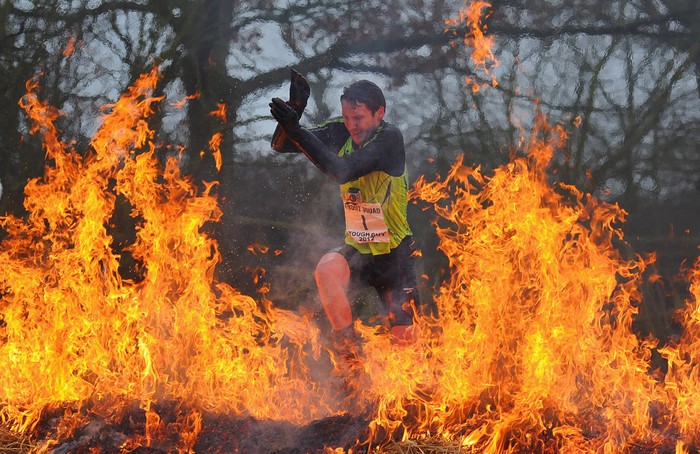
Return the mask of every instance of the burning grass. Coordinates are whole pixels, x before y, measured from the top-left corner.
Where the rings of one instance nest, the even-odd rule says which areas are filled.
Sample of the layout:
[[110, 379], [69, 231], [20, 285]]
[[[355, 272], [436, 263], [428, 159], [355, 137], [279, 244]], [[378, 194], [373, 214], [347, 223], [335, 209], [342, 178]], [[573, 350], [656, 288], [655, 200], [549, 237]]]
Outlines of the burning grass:
[[19, 434], [10, 430], [8, 427], [0, 426], [0, 454], [23, 454], [32, 452], [36, 448], [36, 444], [31, 440], [29, 436]]
[[459, 454], [464, 451], [459, 441], [450, 441], [437, 437], [418, 440], [409, 440], [402, 442], [393, 442], [384, 447], [381, 452], [385, 454]]
[[[161, 99], [152, 95], [158, 80], [157, 70], [142, 76], [108, 112], [88, 151], [77, 152], [61, 141], [53, 123], [59, 113], [39, 100], [32, 80], [22, 105], [41, 136], [49, 158], [44, 177], [29, 182], [26, 189], [27, 219], [3, 216], [0, 223], [7, 234], [0, 249], [0, 314], [0, 416], [8, 429], [8, 449], [101, 452], [262, 452], [294, 448], [303, 452], [495, 452], [609, 452], [677, 450], [684, 453], [698, 444], [698, 294], [699, 272], [689, 273], [693, 298], [684, 314], [686, 332], [677, 344], [657, 349], [669, 362], [668, 375], [650, 369], [650, 358], [658, 343], [652, 338], [640, 339], [631, 328], [641, 302], [640, 283], [653, 257], [623, 257], [615, 245], [625, 241], [620, 228], [625, 212], [568, 186], [550, 184], [546, 166], [566, 136], [540, 116], [528, 144], [489, 176], [458, 161], [444, 178], [417, 181], [412, 194], [435, 209], [440, 248], [450, 262], [450, 274], [435, 294], [438, 316], [423, 315], [414, 320], [419, 339], [409, 347], [397, 345], [378, 327], [355, 323], [364, 347], [350, 396], [339, 396], [337, 358], [310, 317], [276, 308], [273, 302], [244, 295], [213, 277], [220, 259], [217, 245], [202, 227], [220, 219], [214, 181], [201, 190], [180, 172], [177, 155], [160, 163], [147, 119]], [[120, 274], [120, 254], [114, 251], [110, 225], [118, 198], [129, 202], [136, 225], [136, 239], [127, 249], [139, 265], [140, 280], [125, 280]]]
[[[394, 442], [390, 443], [379, 451], [374, 451], [378, 454], [459, 454], [463, 452], [460, 442], [456, 441], [448, 441], [437, 437], [418, 440], [409, 440], [402, 442]], [[34, 451], [38, 446], [26, 437], [11, 431], [5, 427], [0, 427], [0, 454], [28, 454]], [[203, 450], [200, 452], [215, 452], [210, 450]], [[154, 449], [150, 452], [157, 452]]]

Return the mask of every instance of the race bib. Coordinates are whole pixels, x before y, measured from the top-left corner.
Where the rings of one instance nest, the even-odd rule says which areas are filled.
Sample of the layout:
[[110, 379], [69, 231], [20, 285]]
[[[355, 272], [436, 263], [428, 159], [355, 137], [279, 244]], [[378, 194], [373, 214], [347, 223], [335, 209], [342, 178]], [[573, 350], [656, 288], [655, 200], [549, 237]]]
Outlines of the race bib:
[[346, 225], [346, 232], [353, 239], [359, 243], [386, 243], [390, 242], [389, 234], [384, 217], [381, 204], [377, 203], [357, 202], [345, 201], [344, 206]]

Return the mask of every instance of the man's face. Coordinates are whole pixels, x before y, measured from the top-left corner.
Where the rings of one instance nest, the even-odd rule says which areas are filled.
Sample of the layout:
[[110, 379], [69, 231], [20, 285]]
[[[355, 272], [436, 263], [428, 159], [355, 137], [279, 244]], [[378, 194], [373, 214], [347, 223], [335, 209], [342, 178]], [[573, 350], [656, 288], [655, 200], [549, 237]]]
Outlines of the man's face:
[[342, 114], [345, 126], [351, 136], [354, 143], [358, 145], [363, 145], [372, 136], [379, 126], [385, 111], [384, 107], [381, 107], [373, 114], [365, 104], [357, 103], [351, 103], [344, 100], [341, 101], [342, 107]]

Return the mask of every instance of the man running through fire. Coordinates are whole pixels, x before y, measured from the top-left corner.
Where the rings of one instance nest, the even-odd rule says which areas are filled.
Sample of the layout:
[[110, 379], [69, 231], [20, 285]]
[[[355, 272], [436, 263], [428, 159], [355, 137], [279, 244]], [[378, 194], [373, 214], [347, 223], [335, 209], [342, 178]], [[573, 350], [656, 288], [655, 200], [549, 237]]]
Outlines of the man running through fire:
[[418, 304], [414, 258], [414, 243], [407, 219], [407, 202], [408, 182], [403, 135], [397, 127], [384, 121], [386, 105], [382, 90], [375, 84], [366, 80], [357, 81], [345, 88], [341, 96], [342, 117], [331, 119], [316, 127], [305, 130], [299, 123], [310, 93], [308, 82], [301, 74], [292, 70], [289, 102], [274, 97], [270, 103], [271, 113], [278, 123], [272, 141], [272, 148], [279, 152], [301, 152], [324, 173], [339, 183], [346, 219], [345, 245], [331, 250], [320, 258], [315, 271], [315, 278], [321, 301], [334, 333], [336, 346], [355, 343], [352, 310], [347, 291], [350, 285], [362, 284], [374, 287], [387, 311], [391, 334], [397, 343], [406, 344], [414, 340], [413, 311]]

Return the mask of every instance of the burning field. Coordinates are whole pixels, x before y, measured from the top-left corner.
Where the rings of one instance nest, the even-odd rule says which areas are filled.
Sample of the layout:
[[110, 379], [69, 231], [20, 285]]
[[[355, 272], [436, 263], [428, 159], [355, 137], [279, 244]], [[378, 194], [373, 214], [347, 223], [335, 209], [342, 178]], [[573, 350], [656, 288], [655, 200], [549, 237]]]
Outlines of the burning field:
[[[108, 111], [87, 152], [79, 152], [61, 141], [54, 125], [58, 112], [37, 98], [37, 81], [30, 82], [22, 104], [44, 144], [48, 161], [44, 176], [26, 185], [26, 220], [7, 215], [0, 220], [6, 235], [1, 244], [0, 357], [2, 421], [14, 444], [36, 452], [353, 452], [406, 449], [429, 440], [455, 452], [686, 452], [699, 446], [698, 305], [700, 298], [700, 261], [688, 274], [691, 296], [682, 315], [685, 332], [676, 344], [659, 347], [653, 338], [641, 339], [631, 329], [641, 298], [639, 287], [653, 257], [621, 256], [623, 211], [569, 186], [548, 184], [547, 165], [566, 134], [540, 117], [523, 150], [490, 176], [456, 161], [448, 175], [430, 182], [422, 177], [414, 186], [413, 197], [434, 207], [441, 250], [449, 260], [451, 274], [435, 294], [436, 316], [418, 316], [419, 339], [409, 347], [396, 346], [378, 327], [356, 324], [363, 341], [363, 361], [355, 365], [350, 386], [326, 386], [330, 376], [339, 381], [339, 362], [310, 317], [276, 308], [273, 301], [252, 298], [213, 278], [220, 253], [204, 227], [221, 216], [211, 182], [203, 192], [179, 173], [177, 156], [160, 165], [154, 155], [156, 145], [146, 119], [163, 99], [153, 97], [158, 71], [143, 75]], [[122, 256], [114, 252], [111, 221], [118, 200], [127, 201], [137, 225], [135, 241], [127, 249], [139, 267], [140, 279], [128, 280], [120, 275]], [[668, 362], [667, 373], [651, 369], [651, 352], [658, 351]], [[320, 377], [314, 371], [325, 361], [329, 375]]]
[[[206, 227], [221, 218], [214, 181], [201, 190], [180, 172], [177, 154], [163, 163], [156, 158], [157, 144], [147, 121], [163, 98], [153, 97], [160, 76], [156, 69], [140, 77], [106, 113], [87, 150], [77, 150], [62, 141], [54, 123], [60, 114], [37, 96], [38, 81], [31, 81], [21, 104], [47, 152], [45, 174], [25, 186], [26, 218], [0, 217], [4, 237], [0, 245], [0, 378], [0, 452], [107, 453], [181, 453], [538, 452], [692, 452], [700, 448], [700, 315], [700, 260], [688, 270], [689, 297], [680, 316], [684, 334], [672, 344], [661, 345], [653, 338], [641, 338], [632, 328], [654, 257], [622, 253], [624, 210], [571, 187], [549, 182], [547, 167], [567, 133], [539, 114], [534, 128], [507, 164], [488, 174], [456, 161], [447, 176], [417, 180], [411, 196], [435, 210], [439, 248], [449, 261], [449, 274], [433, 297], [437, 313], [416, 316], [417, 340], [410, 346], [395, 345], [380, 327], [355, 323], [362, 340], [362, 356], [349, 375], [311, 316], [281, 309], [263, 296], [251, 297], [214, 278], [221, 254]], [[115, 247], [114, 217], [118, 206], [128, 206], [135, 226], [135, 239], [123, 251]], [[123, 268], [127, 256], [136, 263], [138, 278], [125, 278]], [[209, 150], [220, 165], [219, 136], [213, 135]], [[652, 367], [652, 354], [660, 355], [668, 366], [661, 371]]]

